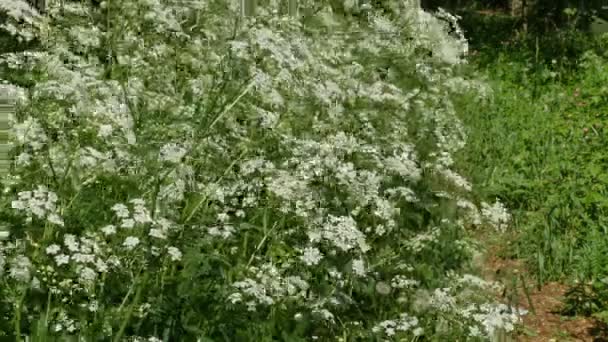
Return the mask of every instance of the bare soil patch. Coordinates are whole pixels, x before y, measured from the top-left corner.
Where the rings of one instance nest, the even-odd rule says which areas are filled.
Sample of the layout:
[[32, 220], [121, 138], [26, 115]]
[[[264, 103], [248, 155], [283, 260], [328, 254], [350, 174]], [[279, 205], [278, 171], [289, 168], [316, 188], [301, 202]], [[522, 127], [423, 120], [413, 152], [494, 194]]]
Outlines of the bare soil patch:
[[506, 287], [500, 299], [504, 303], [525, 309], [529, 312], [523, 317], [523, 326], [513, 338], [517, 341], [532, 342], [567, 342], [571, 341], [594, 342], [608, 341], [608, 331], [605, 325], [593, 318], [587, 317], [565, 317], [560, 313], [568, 286], [557, 282], [550, 282], [543, 285], [539, 288], [531, 274], [527, 271], [523, 261], [518, 259], [512, 259], [501, 256], [508, 243], [501, 243], [485, 240], [487, 248], [483, 269], [483, 274], [487, 280], [499, 281]]

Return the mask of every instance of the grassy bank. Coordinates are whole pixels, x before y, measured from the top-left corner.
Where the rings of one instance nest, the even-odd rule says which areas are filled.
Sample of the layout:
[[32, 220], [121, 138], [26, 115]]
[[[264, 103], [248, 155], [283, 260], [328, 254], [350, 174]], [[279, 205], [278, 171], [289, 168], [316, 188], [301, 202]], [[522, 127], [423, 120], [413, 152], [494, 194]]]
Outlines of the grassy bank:
[[[572, 285], [565, 304], [565, 313], [602, 315], [608, 304], [605, 281], [608, 273], [608, 157], [606, 150], [608, 139], [608, 60], [598, 52], [604, 50], [605, 42], [586, 39], [575, 32], [559, 32], [553, 38], [553, 46], [543, 46], [551, 37], [523, 39], [481, 49], [477, 65], [486, 76], [494, 91], [494, 102], [482, 110], [464, 103], [463, 119], [469, 130], [467, 150], [462, 155], [465, 172], [472, 180], [481, 196], [488, 198], [498, 197], [512, 210], [514, 239], [507, 252], [511, 257], [525, 260], [529, 269], [536, 275], [538, 285], [551, 280], [558, 280]], [[572, 40], [560, 45], [573, 35], [579, 35], [579, 40]]]

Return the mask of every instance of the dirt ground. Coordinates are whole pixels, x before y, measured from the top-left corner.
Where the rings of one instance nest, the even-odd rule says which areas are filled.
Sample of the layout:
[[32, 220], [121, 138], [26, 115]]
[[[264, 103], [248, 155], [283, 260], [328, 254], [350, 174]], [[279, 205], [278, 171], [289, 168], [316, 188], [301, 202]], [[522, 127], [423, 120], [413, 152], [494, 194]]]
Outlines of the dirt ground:
[[[484, 265], [484, 276], [488, 279], [499, 281], [504, 284], [506, 289], [500, 298], [503, 302], [526, 309], [528, 313], [523, 317], [523, 327], [517, 336], [513, 336], [514, 340], [528, 342], [568, 342], [572, 341], [591, 342], [608, 341], [608, 331], [606, 326], [593, 318], [581, 317], [564, 317], [559, 313], [563, 299], [568, 287], [560, 283], [552, 282], [545, 284], [538, 290], [534, 280], [526, 271], [521, 260], [500, 258], [500, 249], [505, 247], [490, 243], [486, 255]], [[528, 289], [529, 299], [526, 295], [522, 284]]]

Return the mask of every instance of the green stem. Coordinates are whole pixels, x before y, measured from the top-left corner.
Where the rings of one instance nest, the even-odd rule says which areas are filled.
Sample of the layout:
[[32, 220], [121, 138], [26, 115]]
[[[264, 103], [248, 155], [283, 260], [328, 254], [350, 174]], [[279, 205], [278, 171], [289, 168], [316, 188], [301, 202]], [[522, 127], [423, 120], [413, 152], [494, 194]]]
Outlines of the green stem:
[[127, 312], [123, 320], [119, 330], [114, 340], [116, 342], [120, 342], [126, 328], [130, 320], [132, 315], [135, 308], [139, 303], [141, 296], [142, 291], [144, 287], [147, 282], [148, 277], [148, 273], [146, 272], [142, 280], [138, 285], [136, 292], [135, 297], [132, 303], [129, 307]]
[[533, 315], [536, 315], [535, 309], [527, 286], [525, 282], [525, 279], [523, 274], [520, 274], [520, 276], [522, 284], [523, 289], [527, 299], [528, 303], [530, 307], [530, 311], [531, 311]]
[[15, 333], [17, 342], [21, 342], [22, 341], [21, 336], [21, 315], [24, 299], [25, 301], [26, 291], [25, 286], [23, 289], [22, 288], [23, 292], [21, 295], [17, 304], [17, 307], [15, 312], [14, 325]]

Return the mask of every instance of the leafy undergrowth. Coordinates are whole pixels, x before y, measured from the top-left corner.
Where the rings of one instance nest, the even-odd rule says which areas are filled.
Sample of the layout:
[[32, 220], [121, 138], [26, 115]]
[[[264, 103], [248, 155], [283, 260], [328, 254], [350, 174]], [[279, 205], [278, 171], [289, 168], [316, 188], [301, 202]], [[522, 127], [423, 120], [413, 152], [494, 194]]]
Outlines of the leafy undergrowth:
[[[463, 156], [466, 171], [482, 196], [499, 197], [513, 212], [513, 229], [518, 234], [506, 251], [511, 259], [516, 259], [531, 277], [531, 286], [547, 290], [539, 293], [541, 302], [554, 301], [560, 312], [554, 316], [528, 321], [532, 325], [543, 324], [557, 328], [556, 317], [595, 316], [594, 323], [605, 319], [608, 306], [606, 291], [608, 272], [608, 156], [608, 59], [590, 49], [576, 60], [574, 69], [560, 69], [558, 63], [541, 61], [503, 53], [498, 56], [495, 63], [488, 66], [486, 74], [493, 85], [495, 102], [484, 110], [470, 109], [463, 118], [469, 130], [469, 145]], [[605, 48], [606, 40], [599, 39], [598, 45]], [[579, 321], [572, 326], [587, 326]], [[546, 303], [540, 305], [553, 308], [553, 304]], [[569, 323], [560, 322], [565, 328]]]

